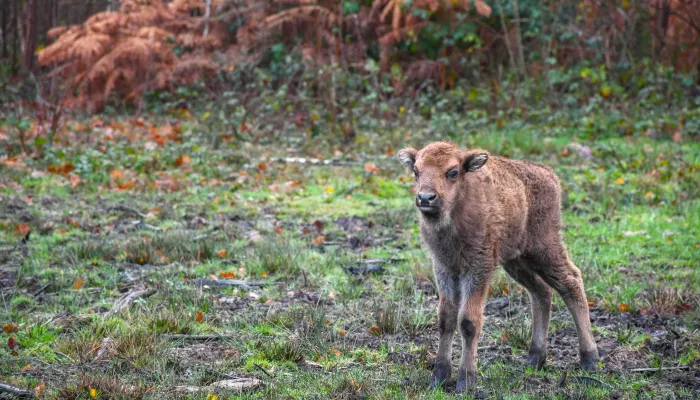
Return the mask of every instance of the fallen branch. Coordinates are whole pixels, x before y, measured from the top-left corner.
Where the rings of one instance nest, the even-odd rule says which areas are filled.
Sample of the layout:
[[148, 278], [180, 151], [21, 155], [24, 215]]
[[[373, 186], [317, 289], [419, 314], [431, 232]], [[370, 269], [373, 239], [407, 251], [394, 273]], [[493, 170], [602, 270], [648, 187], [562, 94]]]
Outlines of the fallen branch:
[[676, 370], [682, 370], [689, 369], [689, 366], [673, 366], [671, 367], [647, 368], [640, 368], [630, 369], [629, 372], [653, 372], [657, 371]]
[[113, 341], [110, 338], [106, 337], [108, 338], [104, 338], [96, 355], [93, 360], [93, 362], [96, 362], [101, 360], [111, 347]]
[[227, 339], [235, 337], [231, 335], [205, 334], [199, 335], [175, 334], [166, 334], [160, 336], [167, 340], [185, 340], [198, 341], [219, 340]]
[[11, 386], [6, 384], [0, 383], [0, 393], [8, 393], [17, 398], [34, 398], [35, 396], [33, 392], [24, 390], [16, 387]]
[[144, 289], [146, 290], [136, 291], [130, 292], [120, 298], [115, 304], [113, 308], [104, 315], [105, 320], [106, 319], [119, 313], [126, 308], [138, 298], [146, 298], [156, 293], [156, 289]]
[[212, 286], [225, 287], [229, 286], [242, 287], [254, 287], [271, 286], [278, 285], [282, 282], [247, 282], [242, 280], [232, 279], [223, 279], [219, 280], [209, 279], [198, 279], [190, 281], [197, 286]]

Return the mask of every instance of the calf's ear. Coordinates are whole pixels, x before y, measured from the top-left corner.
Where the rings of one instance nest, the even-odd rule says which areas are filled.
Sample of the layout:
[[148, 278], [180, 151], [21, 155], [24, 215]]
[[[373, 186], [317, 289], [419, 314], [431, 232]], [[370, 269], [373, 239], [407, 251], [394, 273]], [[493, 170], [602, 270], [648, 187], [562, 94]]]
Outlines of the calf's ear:
[[463, 163], [463, 167], [466, 172], [472, 172], [477, 170], [484, 166], [488, 160], [488, 153], [476, 153], [470, 155], [466, 157]]
[[411, 147], [400, 150], [397, 154], [399, 160], [404, 166], [404, 167], [410, 171], [412, 171], [416, 160], [417, 150]]

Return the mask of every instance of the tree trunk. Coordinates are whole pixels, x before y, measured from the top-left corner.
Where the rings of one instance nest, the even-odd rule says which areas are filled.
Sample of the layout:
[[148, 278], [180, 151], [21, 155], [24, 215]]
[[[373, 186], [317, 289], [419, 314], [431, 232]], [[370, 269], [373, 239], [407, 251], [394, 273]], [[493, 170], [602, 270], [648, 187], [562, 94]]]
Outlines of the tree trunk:
[[209, 19], [210, 21], [211, 12], [212, 0], [206, 0], [206, 5], [204, 18], [205, 20], [205, 25], [203, 34], [203, 38], [207, 36], [209, 31]]
[[0, 30], [2, 33], [2, 60], [6, 60], [8, 55], [7, 52], [7, 43], [8, 39], [7, 22], [7, 14], [9, 10], [8, 1], [4, 0], [2, 2], [2, 8], [0, 12], [2, 14]]
[[34, 54], [34, 50], [36, 47], [36, 31], [37, 9], [37, 0], [28, 0], [27, 4], [24, 34], [23, 64], [28, 71], [33, 70]]

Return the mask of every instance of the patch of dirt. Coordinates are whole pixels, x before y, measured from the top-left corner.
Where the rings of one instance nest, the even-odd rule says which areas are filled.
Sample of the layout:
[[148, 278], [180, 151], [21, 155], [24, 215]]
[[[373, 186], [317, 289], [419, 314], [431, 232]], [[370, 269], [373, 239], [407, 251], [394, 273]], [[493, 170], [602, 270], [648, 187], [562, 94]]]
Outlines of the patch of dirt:
[[416, 355], [402, 351], [397, 352], [393, 352], [388, 354], [385, 361], [406, 366], [416, 365]]
[[202, 364], [211, 365], [221, 364], [227, 362], [237, 362], [240, 358], [240, 352], [235, 348], [224, 343], [216, 341], [193, 344], [185, 347], [177, 348], [173, 348], [168, 351], [168, 355], [178, 360], [180, 364], [185, 366]]

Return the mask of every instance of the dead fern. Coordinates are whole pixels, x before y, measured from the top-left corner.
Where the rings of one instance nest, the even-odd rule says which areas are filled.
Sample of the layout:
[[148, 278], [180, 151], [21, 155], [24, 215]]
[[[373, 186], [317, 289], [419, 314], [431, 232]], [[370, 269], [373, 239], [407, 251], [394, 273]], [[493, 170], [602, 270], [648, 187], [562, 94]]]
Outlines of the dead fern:
[[[201, 15], [205, 0], [176, 0], [166, 5], [162, 0], [123, 0], [119, 12], [101, 12], [93, 15], [80, 25], [53, 28], [48, 34], [49, 38], [55, 38], [55, 42], [38, 53], [38, 60], [41, 65], [53, 67], [52, 74], [61, 76], [68, 81], [70, 91], [76, 94], [67, 99], [66, 104], [100, 111], [114, 93], [121, 101], [138, 102], [144, 92], [169, 90], [178, 85], [186, 85], [215, 73], [218, 67], [210, 60], [209, 53], [224, 46], [227, 39], [225, 27], [213, 20], [208, 36], [203, 36], [203, 23]], [[176, 45], [187, 54], [179, 58], [174, 52]], [[214, 0], [213, 5], [219, 4], [219, 0]]]

